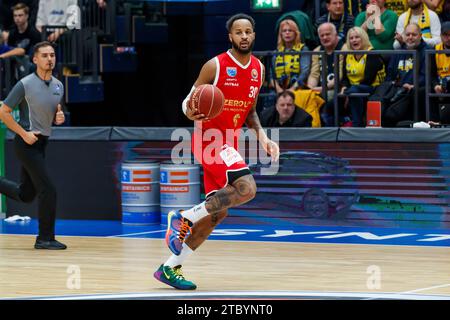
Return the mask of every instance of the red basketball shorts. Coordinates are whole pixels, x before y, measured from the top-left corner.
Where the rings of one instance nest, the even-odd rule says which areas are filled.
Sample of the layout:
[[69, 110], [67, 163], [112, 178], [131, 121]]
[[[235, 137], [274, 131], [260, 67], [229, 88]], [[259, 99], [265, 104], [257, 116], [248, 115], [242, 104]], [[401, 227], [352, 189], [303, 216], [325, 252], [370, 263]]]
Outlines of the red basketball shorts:
[[203, 144], [198, 150], [194, 150], [194, 155], [197, 161], [202, 164], [204, 175], [204, 185], [206, 197], [213, 195], [217, 191], [232, 183], [240, 177], [251, 173], [247, 165], [237, 150], [232, 146], [226, 144], [221, 146], [212, 144], [208, 145]]

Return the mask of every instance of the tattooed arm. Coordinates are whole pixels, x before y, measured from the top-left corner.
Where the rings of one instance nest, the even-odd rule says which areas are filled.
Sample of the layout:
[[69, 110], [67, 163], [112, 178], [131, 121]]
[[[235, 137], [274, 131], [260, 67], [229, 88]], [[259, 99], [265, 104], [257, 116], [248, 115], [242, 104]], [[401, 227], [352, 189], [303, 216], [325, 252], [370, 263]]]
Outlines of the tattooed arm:
[[256, 107], [254, 104], [249, 112], [245, 122], [248, 128], [252, 130], [255, 134], [259, 142], [263, 144], [268, 140], [268, 138], [260, 122], [258, 115], [256, 111]]
[[[269, 139], [266, 134], [262, 127], [258, 116], [256, 110], [256, 102], [258, 97], [256, 97], [255, 102], [250, 111], [247, 117], [245, 122], [248, 128], [254, 131], [258, 140], [263, 148], [272, 157], [272, 161], [278, 161], [279, 155], [279, 148], [278, 144]], [[261, 79], [265, 79], [265, 70], [263, 66], [262, 71], [263, 74]]]
[[[256, 105], [258, 97], [259, 96], [256, 96], [254, 105], [252, 106], [250, 111], [249, 112], [245, 122], [248, 128], [254, 131], [258, 140], [263, 145], [267, 144], [267, 142], [268, 138], [263, 129], [256, 111]], [[265, 68], [262, 64], [262, 79], [265, 79]]]
[[253, 106], [248, 115], [245, 122], [248, 128], [254, 131], [259, 142], [266, 152], [272, 157], [272, 161], [278, 161], [279, 155], [279, 148], [278, 144], [268, 138], [260, 123], [259, 117], [258, 117], [255, 106]]

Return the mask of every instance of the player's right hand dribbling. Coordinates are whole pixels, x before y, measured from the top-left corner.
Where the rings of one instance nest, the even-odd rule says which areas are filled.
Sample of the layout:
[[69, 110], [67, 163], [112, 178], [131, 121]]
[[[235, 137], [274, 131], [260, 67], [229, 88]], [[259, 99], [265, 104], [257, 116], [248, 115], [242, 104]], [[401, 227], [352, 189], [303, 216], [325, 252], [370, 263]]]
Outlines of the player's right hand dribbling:
[[196, 108], [192, 108], [191, 105], [190, 101], [189, 100], [187, 104], [186, 115], [190, 120], [195, 121], [201, 121], [208, 120], [206, 116], [203, 114], [199, 114], [197, 109]]

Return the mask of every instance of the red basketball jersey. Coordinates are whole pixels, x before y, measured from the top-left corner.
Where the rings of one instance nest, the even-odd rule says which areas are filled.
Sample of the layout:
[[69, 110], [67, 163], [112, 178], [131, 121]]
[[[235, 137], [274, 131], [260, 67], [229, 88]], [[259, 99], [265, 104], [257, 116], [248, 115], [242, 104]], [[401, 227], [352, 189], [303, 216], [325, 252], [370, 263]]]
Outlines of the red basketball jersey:
[[[236, 155], [238, 148], [239, 132], [245, 121], [251, 108], [256, 102], [262, 82], [262, 63], [252, 55], [249, 62], [245, 66], [240, 63], [228, 51], [213, 58], [216, 64], [216, 73], [213, 85], [217, 86], [224, 94], [225, 101], [222, 113], [215, 118], [208, 121], [196, 121], [192, 143], [195, 158], [204, 166], [204, 182], [205, 194], [209, 195], [229, 184], [229, 173], [248, 169], [244, 160], [237, 157], [228, 159], [227, 155], [221, 156], [222, 152]], [[235, 148], [234, 154], [232, 148]]]
[[[213, 119], [201, 122], [202, 131], [213, 128], [218, 129], [225, 134], [227, 129], [238, 130], [243, 126], [250, 110], [255, 103], [263, 82], [262, 62], [252, 55], [247, 65], [243, 65], [233, 57], [229, 50], [219, 55], [214, 58], [216, 65], [216, 74], [213, 85], [217, 86], [223, 93], [225, 99], [223, 111], [220, 115]], [[235, 145], [230, 141], [226, 141], [231, 146]], [[196, 123], [197, 126], [201, 123]]]

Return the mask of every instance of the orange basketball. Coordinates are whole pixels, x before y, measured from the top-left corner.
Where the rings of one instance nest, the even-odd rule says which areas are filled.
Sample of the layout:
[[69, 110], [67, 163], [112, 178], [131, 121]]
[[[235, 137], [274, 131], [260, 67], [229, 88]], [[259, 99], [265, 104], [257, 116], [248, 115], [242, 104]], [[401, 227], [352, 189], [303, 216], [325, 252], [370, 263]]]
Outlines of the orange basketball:
[[190, 102], [192, 108], [197, 108], [198, 112], [204, 114], [207, 118], [212, 119], [218, 116], [222, 112], [224, 104], [224, 96], [221, 90], [217, 87], [210, 84], [205, 84], [197, 87], [194, 91], [191, 97]]

